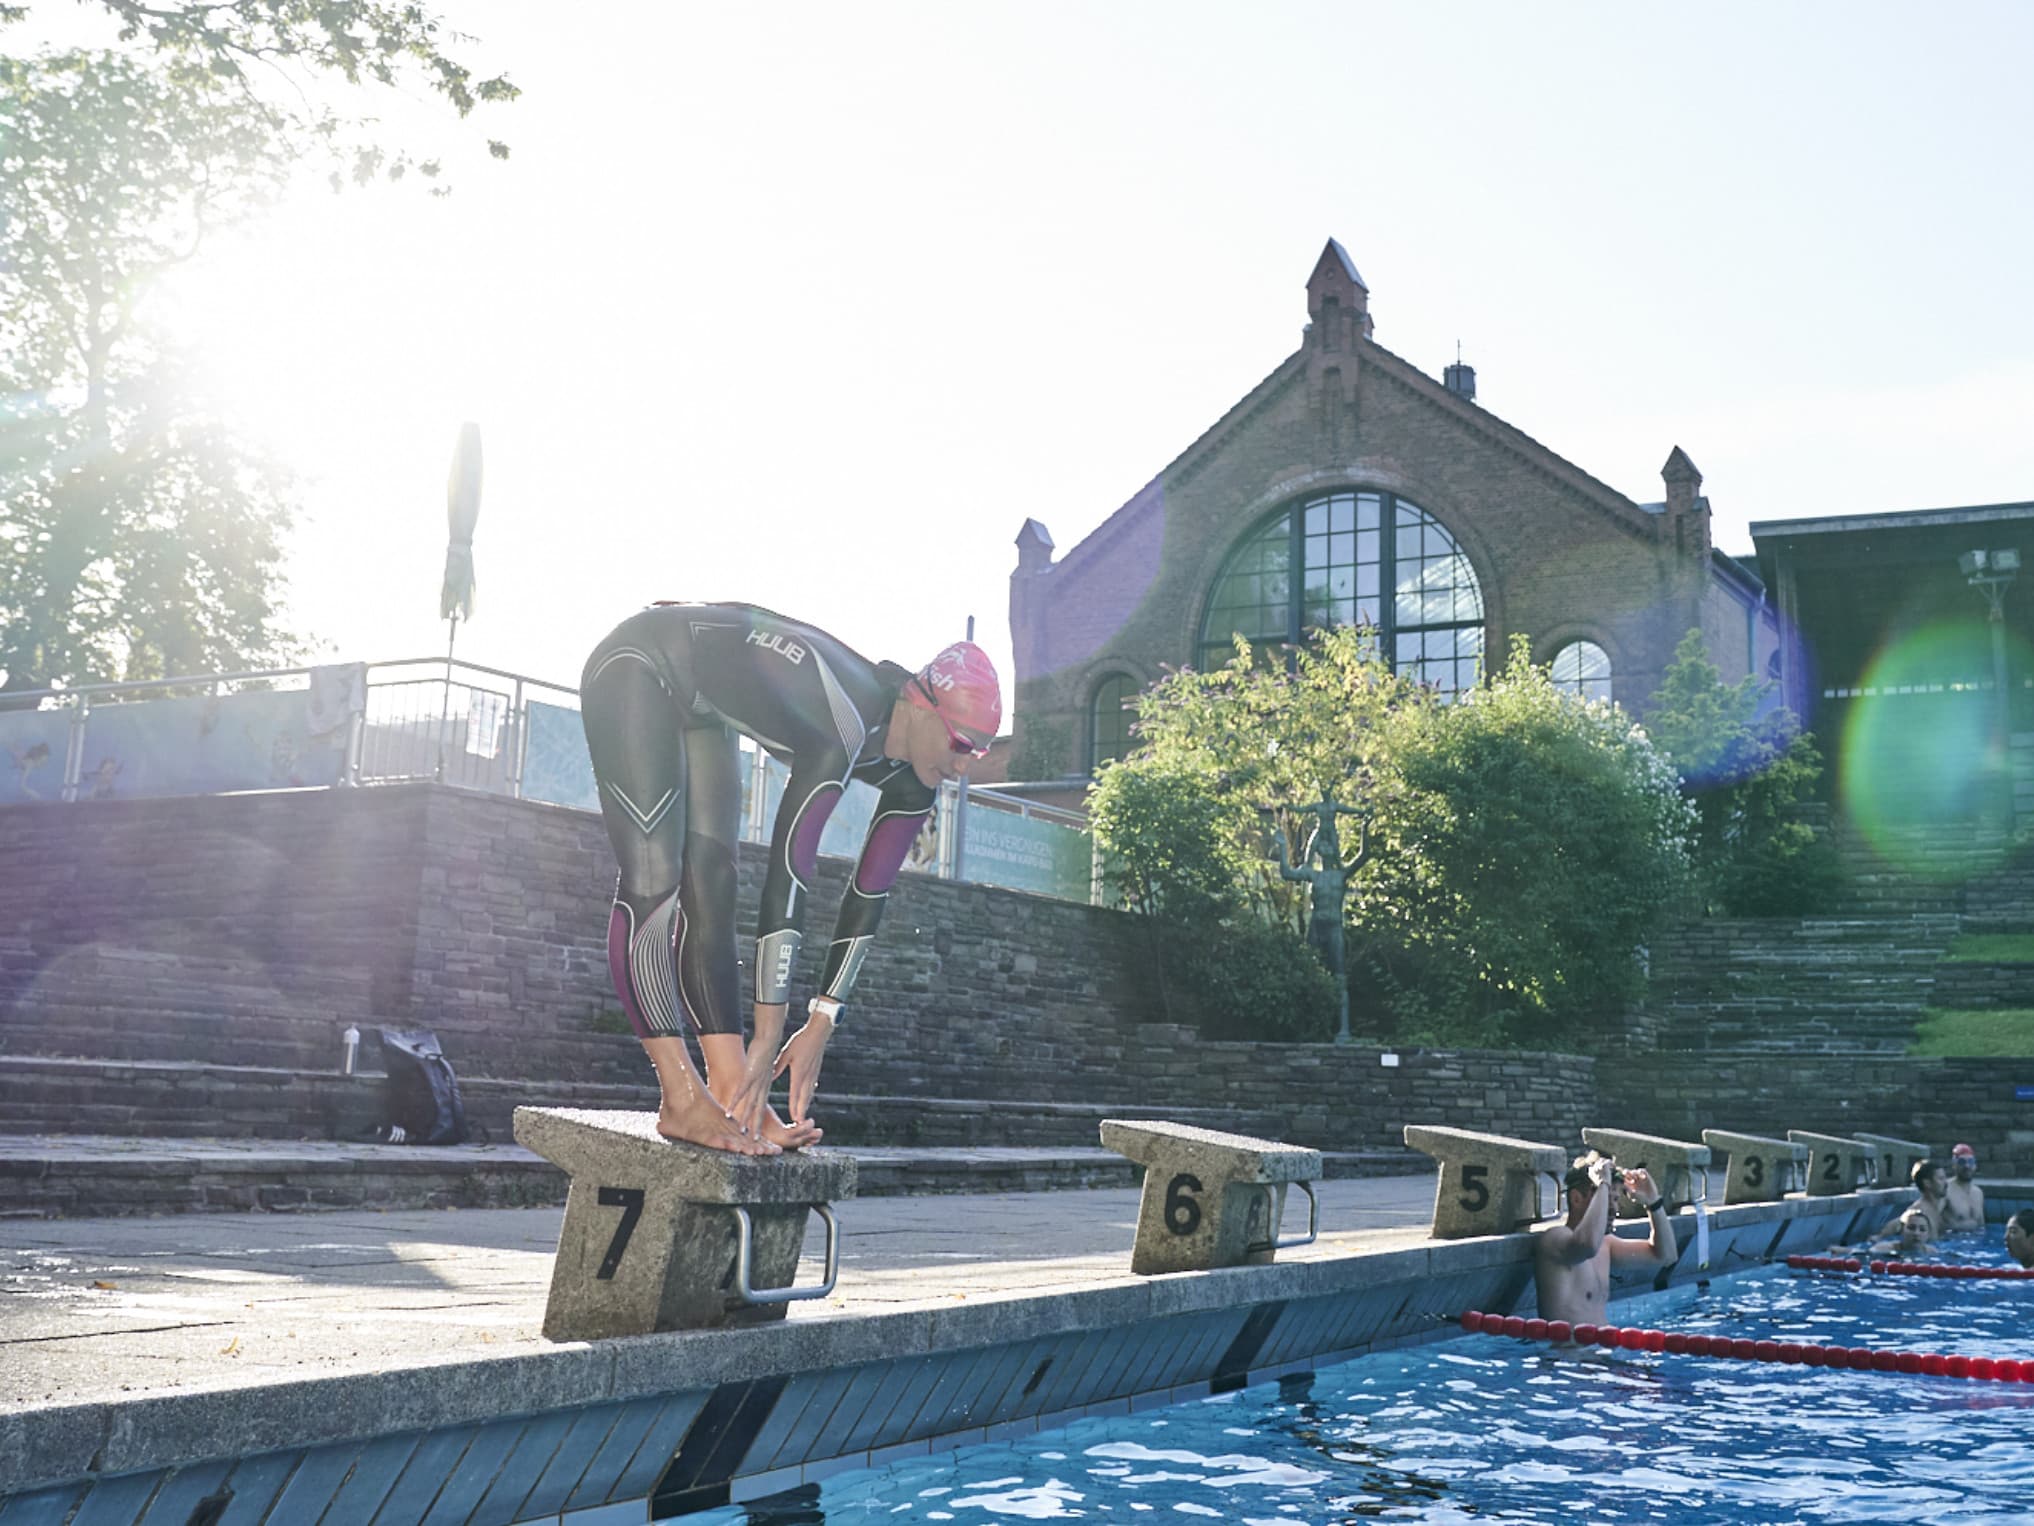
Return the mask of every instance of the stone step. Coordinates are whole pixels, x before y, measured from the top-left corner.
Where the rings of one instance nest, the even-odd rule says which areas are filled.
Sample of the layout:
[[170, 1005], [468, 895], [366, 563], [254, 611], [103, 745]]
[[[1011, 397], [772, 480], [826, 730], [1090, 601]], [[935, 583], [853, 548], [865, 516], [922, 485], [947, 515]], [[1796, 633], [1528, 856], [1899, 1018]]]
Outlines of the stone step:
[[[65, 1218], [223, 1212], [555, 1206], [562, 1203], [568, 1179], [556, 1167], [516, 1145], [419, 1147], [311, 1143], [281, 1144], [191, 1139], [135, 1140], [109, 1137], [0, 1135], [0, 1218]], [[850, 1148], [858, 1163], [858, 1197], [1031, 1192], [1133, 1186], [1140, 1178], [1140, 1167], [1101, 1148], [944, 1150], [893, 1148]], [[1331, 1177], [1425, 1174], [1432, 1163], [1410, 1150], [1324, 1153], [1324, 1174]], [[840, 1209], [846, 1233], [853, 1234], [852, 1201]]]
[[[356, 1136], [380, 1119], [383, 1077], [269, 1067], [0, 1055], [0, 1116], [11, 1129], [54, 1133], [105, 1132], [141, 1137], [209, 1136], [321, 1140]], [[1127, 1104], [919, 1097], [830, 1093], [816, 1110], [833, 1143], [889, 1147], [1091, 1147], [1103, 1117], [1168, 1118], [1209, 1127], [1265, 1126], [1266, 1120], [1218, 1109], [1160, 1108]], [[657, 1094], [639, 1058], [632, 1084], [459, 1077], [469, 1124], [496, 1140], [508, 1140], [512, 1110], [519, 1105], [646, 1109], [655, 1106]]]

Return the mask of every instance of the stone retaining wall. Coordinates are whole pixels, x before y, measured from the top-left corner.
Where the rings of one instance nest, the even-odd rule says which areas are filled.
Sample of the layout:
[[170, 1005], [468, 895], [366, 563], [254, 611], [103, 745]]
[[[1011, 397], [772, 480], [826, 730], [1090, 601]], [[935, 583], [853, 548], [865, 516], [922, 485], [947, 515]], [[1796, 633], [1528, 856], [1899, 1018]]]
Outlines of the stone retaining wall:
[[[0, 812], [0, 841], [25, 871], [0, 885], [0, 1052], [331, 1070], [345, 1023], [432, 1026], [462, 1075], [573, 1084], [641, 1084], [647, 1073], [634, 1038], [617, 1031], [604, 947], [613, 857], [594, 815], [421, 784], [369, 790], [17, 807]], [[1388, 1069], [1376, 1048], [1203, 1042], [1194, 1029], [1167, 1021], [1143, 926], [1132, 916], [1022, 893], [910, 875], [901, 877], [825, 1076], [831, 1092], [1221, 1109], [1238, 1126], [1342, 1150], [1396, 1147], [1405, 1121], [1572, 1136], [1586, 1119], [1594, 1062], [1578, 1057], [1408, 1053]], [[811, 990], [849, 865], [822, 860], [795, 989]], [[743, 844], [741, 953], [751, 949], [764, 850]]]
[[1953, 962], [1943, 964], [1937, 969], [1932, 1006], [1948, 1009], [1982, 1009], [1999, 1007], [2034, 1008], [2034, 963], [1993, 963]]
[[[600, 1031], [614, 1008], [603, 952], [613, 862], [598, 819], [585, 813], [424, 786], [0, 809], [0, 1052], [333, 1070], [345, 1022], [431, 1025], [464, 1077], [638, 1086], [646, 1079], [640, 1049], [626, 1032]], [[1967, 1138], [1993, 1161], [2034, 1163], [2034, 1105], [2015, 1101], [2015, 1083], [2034, 1084], [2034, 1065], [1847, 1055], [1642, 1054], [1595, 1057], [1405, 1051], [1391, 1069], [1375, 1047], [1214, 1043], [1167, 1021], [1142, 927], [1130, 916], [1020, 893], [904, 875], [825, 1077], [829, 1092], [1222, 1111], [1235, 1127], [1339, 1150], [1395, 1147], [1404, 1123], [1449, 1124], [1569, 1143], [1586, 1122], [1689, 1135], [1705, 1125], [1757, 1130], [1866, 1128], [1943, 1143]], [[820, 868], [798, 989], [809, 990], [848, 865], [828, 859]], [[763, 853], [742, 849], [743, 906], [752, 920]], [[1698, 960], [1727, 927], [1678, 933], [1679, 956]], [[275, 1095], [310, 1094], [278, 1081]]]
[[2034, 1164], [2034, 1098], [2020, 1100], [2019, 1088], [2034, 1090], [2034, 1059], [1918, 1059], [1859, 1055], [1778, 1057], [1741, 1053], [1651, 1057], [1597, 1068], [1597, 1109], [1605, 1125], [1693, 1140], [1704, 1126], [1783, 1137], [1788, 1128], [1845, 1135], [1865, 1131], [1925, 1142], [1945, 1156], [1954, 1142], [1972, 1142], [1988, 1176], [2011, 1174]]

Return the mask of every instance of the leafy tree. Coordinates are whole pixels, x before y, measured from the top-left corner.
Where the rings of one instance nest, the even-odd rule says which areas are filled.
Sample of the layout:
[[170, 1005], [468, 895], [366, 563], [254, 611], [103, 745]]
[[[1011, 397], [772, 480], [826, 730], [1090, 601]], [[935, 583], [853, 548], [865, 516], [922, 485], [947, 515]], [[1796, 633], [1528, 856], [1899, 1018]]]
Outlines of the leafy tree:
[[1256, 923], [1296, 930], [1301, 898], [1270, 869], [1260, 807], [1303, 805], [1329, 789], [1371, 817], [1371, 855], [1351, 882], [1352, 970], [1361, 972], [1351, 1020], [1376, 1028], [1384, 1004], [1400, 1037], [1459, 1043], [1543, 1042], [1616, 1007], [1643, 979], [1634, 952], [1685, 887], [1691, 815], [1668, 763], [1622, 713], [1561, 695], [1518, 642], [1503, 673], [1449, 705], [1387, 668], [1368, 631], [1343, 629], [1322, 633], [1284, 670], [1256, 662], [1247, 648], [1217, 674], [1178, 673], [1157, 684], [1140, 702], [1140, 754], [1102, 773], [1090, 803], [1099, 839], [1121, 858], [1122, 883], [1148, 908], [1181, 907], [1211, 930]]
[[[512, 101], [521, 93], [504, 75], [482, 78], [450, 51], [473, 40], [452, 30], [433, 8], [405, 0], [92, 0], [82, 2], [102, 9], [117, 22], [121, 42], [144, 43], [168, 62], [231, 90], [258, 110], [271, 135], [300, 151], [319, 144], [343, 162], [333, 173], [363, 183], [380, 175], [399, 180], [410, 168], [435, 178], [440, 164], [374, 142], [369, 122], [347, 116], [319, 98], [321, 81], [395, 90], [420, 84], [445, 101], [462, 120], [479, 104]], [[31, 14], [32, 4], [0, 4], [0, 26]], [[489, 153], [507, 159], [510, 148], [499, 140], [489, 140]]]
[[0, 658], [5, 690], [261, 663], [286, 654], [274, 617], [281, 537], [290, 516], [283, 476], [209, 420], [183, 365], [147, 323], [144, 300], [154, 278], [196, 252], [209, 231], [247, 216], [279, 191], [290, 164], [259, 107], [205, 73], [105, 53], [0, 60], [0, 328]]
[[1266, 922], [1262, 909], [1245, 904], [1238, 891], [1237, 860], [1225, 828], [1225, 806], [1197, 775], [1146, 756], [1106, 765], [1091, 798], [1090, 823], [1104, 850], [1104, 880], [1123, 906], [1148, 918], [1157, 977], [1167, 1010], [1215, 1038], [1319, 1040], [1330, 1036], [1340, 1007], [1337, 982], [1290, 926]]
[[1451, 1020], [1483, 1037], [1540, 1042], [1611, 1011], [1643, 985], [1636, 951], [1687, 887], [1690, 816], [1669, 763], [1630, 720], [1614, 707], [1579, 703], [1557, 690], [1519, 637], [1502, 672], [1448, 706], [1396, 715], [1386, 745], [1399, 782], [1384, 824], [1385, 847], [1368, 871], [1358, 919], [1386, 942], [1411, 951], [1427, 977], [1412, 988], [1428, 1005], [1427, 1026]]
[[1834, 845], [1799, 816], [1799, 806], [1813, 797], [1821, 769], [1820, 752], [1789, 711], [1781, 706], [1760, 713], [1771, 686], [1754, 676], [1726, 686], [1697, 629], [1681, 640], [1645, 722], [1654, 741], [1673, 761], [1685, 794], [1697, 812], [1695, 855], [1704, 902], [1711, 910], [1734, 916], [1797, 916], [1823, 908], [1841, 880]]
[[[1382, 753], [1387, 721], [1398, 710], [1431, 708], [1430, 694], [1396, 674], [1377, 655], [1374, 631], [1359, 626], [1329, 629], [1292, 654], [1291, 665], [1263, 660], [1281, 649], [1253, 650], [1239, 638], [1236, 658], [1217, 671], [1174, 671], [1139, 697], [1135, 735], [1151, 764], [1194, 779], [1207, 791], [1215, 809], [1216, 850], [1230, 873], [1239, 903], [1299, 931], [1306, 911], [1304, 888], [1283, 880], [1270, 856], [1265, 806], [1275, 811], [1270, 823], [1283, 828], [1296, 857], [1307, 840], [1311, 821], [1296, 810], [1330, 792], [1344, 805], [1375, 813], [1393, 780]], [[1106, 772], [1095, 801], [1107, 794]]]

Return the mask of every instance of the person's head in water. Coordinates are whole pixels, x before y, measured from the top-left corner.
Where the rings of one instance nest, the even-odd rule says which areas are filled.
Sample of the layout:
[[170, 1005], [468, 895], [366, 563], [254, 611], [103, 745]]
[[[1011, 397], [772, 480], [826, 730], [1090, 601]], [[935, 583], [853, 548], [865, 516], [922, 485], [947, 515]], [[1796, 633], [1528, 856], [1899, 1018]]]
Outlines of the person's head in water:
[[1973, 1147], [1966, 1143], [1959, 1143], [1952, 1148], [1951, 1165], [1956, 1181], [1970, 1183], [1976, 1175], [1978, 1162]]
[[1940, 1202], [1947, 1193], [1940, 1165], [1932, 1160], [1923, 1160], [1915, 1163], [1910, 1174], [1910, 1181], [1920, 1192], [1924, 1201], [1932, 1203]]
[[903, 734], [890, 737], [890, 755], [908, 763], [921, 782], [929, 788], [966, 774], [976, 759], [986, 754], [1001, 725], [1002, 709], [998, 677], [987, 653], [970, 641], [950, 644], [903, 685], [898, 711]]
[[2008, 1220], [2005, 1231], [2005, 1243], [2008, 1254], [2023, 1267], [2034, 1267], [2034, 1209], [2023, 1209], [2016, 1213]]
[[1563, 1178], [1570, 1225], [1576, 1223], [1587, 1210], [1599, 1185], [1607, 1182], [1614, 1192], [1621, 1185], [1622, 1173], [1611, 1159], [1594, 1150], [1575, 1159]]

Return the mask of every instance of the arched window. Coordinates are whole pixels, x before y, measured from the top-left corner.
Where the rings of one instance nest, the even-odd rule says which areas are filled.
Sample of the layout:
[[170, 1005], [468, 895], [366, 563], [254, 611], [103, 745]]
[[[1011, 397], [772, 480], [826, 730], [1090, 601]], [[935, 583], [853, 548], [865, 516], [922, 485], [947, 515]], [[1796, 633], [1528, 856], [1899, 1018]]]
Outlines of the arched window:
[[1115, 675], [1103, 681], [1096, 691], [1091, 705], [1089, 773], [1095, 772], [1102, 763], [1127, 756], [1134, 744], [1129, 730], [1135, 715], [1130, 703], [1138, 690], [1135, 680], [1125, 675]]
[[1556, 653], [1551, 666], [1551, 678], [1555, 687], [1586, 702], [1611, 700], [1612, 694], [1611, 664], [1607, 653], [1601, 646], [1586, 640], [1577, 640], [1564, 645]]
[[1381, 651], [1397, 670], [1450, 695], [1475, 685], [1483, 655], [1484, 611], [1473, 569], [1453, 537], [1421, 508], [1392, 494], [1345, 490], [1309, 498], [1279, 510], [1237, 545], [1217, 578], [1197, 650], [1197, 663], [1205, 669], [1228, 660], [1235, 633], [1256, 642], [1298, 642], [1308, 630], [1361, 622], [1378, 628]]

